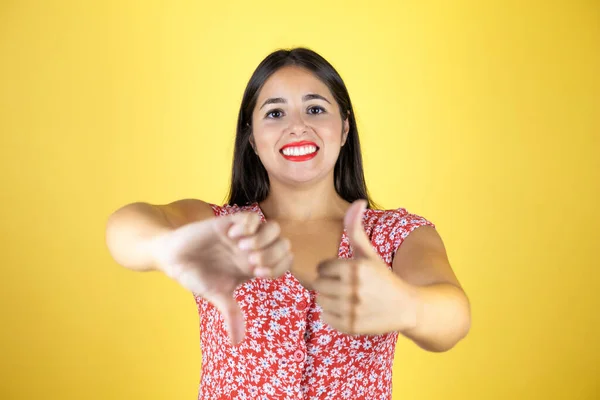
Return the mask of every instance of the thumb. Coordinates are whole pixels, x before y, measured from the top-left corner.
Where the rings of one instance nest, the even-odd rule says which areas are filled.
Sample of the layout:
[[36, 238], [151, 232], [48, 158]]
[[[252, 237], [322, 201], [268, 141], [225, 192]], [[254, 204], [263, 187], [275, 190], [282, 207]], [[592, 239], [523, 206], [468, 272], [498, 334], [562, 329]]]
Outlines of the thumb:
[[369, 239], [366, 234], [363, 227], [362, 220], [363, 214], [366, 208], [367, 204], [366, 200], [360, 200], [354, 201], [345, 214], [344, 223], [350, 243], [354, 253], [354, 258], [371, 258], [374, 254], [374, 250]]
[[245, 338], [245, 321], [241, 310], [238, 304], [234, 298], [225, 294], [219, 294], [219, 296], [212, 300], [213, 305], [218, 309], [223, 317], [228, 334], [233, 345], [239, 344]]

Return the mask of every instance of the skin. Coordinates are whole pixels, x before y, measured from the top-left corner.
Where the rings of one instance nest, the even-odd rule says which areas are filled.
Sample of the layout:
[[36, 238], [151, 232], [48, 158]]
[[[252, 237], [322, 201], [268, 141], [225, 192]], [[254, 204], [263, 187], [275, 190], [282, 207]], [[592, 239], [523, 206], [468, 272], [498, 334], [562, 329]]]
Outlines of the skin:
[[[296, 67], [285, 67], [273, 74], [262, 88], [253, 114], [251, 143], [269, 174], [271, 189], [269, 196], [260, 206], [269, 222], [279, 224], [282, 236], [290, 240], [294, 258], [292, 272], [304, 286], [318, 291], [318, 302], [323, 310], [322, 318], [335, 329], [351, 334], [376, 334], [398, 331], [428, 351], [447, 351], [466, 335], [470, 327], [470, 304], [453, 272], [441, 239], [435, 230], [429, 227], [420, 227], [406, 239], [396, 254], [391, 272], [371, 246], [360, 222], [367, 202], [360, 201], [350, 204], [338, 196], [333, 186], [333, 169], [348, 132], [348, 121], [341, 116], [337, 105], [328, 88], [309, 71]], [[306, 162], [290, 162], [278, 152], [284, 144], [302, 140], [314, 141], [320, 149], [316, 157]], [[351, 260], [337, 259], [337, 252], [344, 225], [356, 256]], [[306, 100], [307, 94], [317, 94], [323, 98]], [[269, 105], [269, 99], [281, 99]]]
[[[256, 106], [252, 116], [252, 132], [251, 143], [268, 173], [271, 185], [271, 189], [268, 197], [260, 206], [270, 218], [280, 221], [292, 221], [299, 222], [320, 219], [342, 218], [350, 205], [338, 196], [333, 185], [333, 170], [339, 154], [341, 146], [345, 143], [349, 128], [348, 120], [341, 118], [338, 106], [326, 85], [316, 78], [312, 73], [298, 67], [285, 67], [273, 74], [265, 83], [258, 97]], [[303, 140], [314, 141], [320, 149], [316, 157], [306, 162], [289, 162], [278, 152], [285, 144]], [[324, 99], [303, 100], [304, 96], [315, 93]], [[286, 102], [263, 105], [268, 99], [282, 99]]]
[[[428, 351], [447, 351], [467, 334], [470, 326], [470, 308], [468, 300], [452, 270], [442, 240], [431, 227], [420, 227], [410, 234], [396, 252], [391, 271], [372, 248], [360, 224], [366, 201], [359, 200], [351, 204], [339, 197], [334, 188], [333, 169], [349, 129], [347, 116], [342, 116], [329, 89], [309, 71], [295, 67], [285, 67], [274, 73], [263, 85], [253, 114], [251, 143], [269, 175], [272, 190], [260, 206], [268, 222], [261, 224], [257, 213], [245, 212], [215, 218], [210, 205], [198, 199], [184, 199], [162, 205], [131, 203], [114, 212], [107, 221], [106, 240], [109, 251], [118, 264], [136, 271], [158, 270], [215, 306], [222, 314], [233, 345], [243, 340], [245, 331], [243, 315], [233, 296], [235, 288], [244, 281], [258, 277], [270, 279], [279, 277], [289, 270], [306, 288], [317, 290], [317, 301], [323, 310], [321, 318], [334, 328], [349, 334], [377, 334], [398, 331]], [[283, 145], [302, 140], [314, 141], [319, 148], [318, 155], [309, 161], [293, 162], [285, 159], [279, 151]], [[344, 226], [356, 257], [350, 260], [337, 258]]]

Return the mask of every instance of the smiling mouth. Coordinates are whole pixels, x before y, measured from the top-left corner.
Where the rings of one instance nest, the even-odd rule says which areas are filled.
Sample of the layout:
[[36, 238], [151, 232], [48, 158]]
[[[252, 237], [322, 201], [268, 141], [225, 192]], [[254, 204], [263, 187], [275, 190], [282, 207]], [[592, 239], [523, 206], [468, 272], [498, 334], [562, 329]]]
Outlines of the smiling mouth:
[[292, 146], [281, 149], [280, 152], [283, 156], [294, 157], [303, 156], [315, 154], [319, 150], [318, 146], [314, 145], [305, 145], [303, 146]]
[[316, 157], [319, 151], [319, 147], [313, 144], [308, 144], [301, 146], [289, 146], [280, 150], [279, 151], [284, 158], [289, 161], [296, 162], [301, 162], [311, 160]]

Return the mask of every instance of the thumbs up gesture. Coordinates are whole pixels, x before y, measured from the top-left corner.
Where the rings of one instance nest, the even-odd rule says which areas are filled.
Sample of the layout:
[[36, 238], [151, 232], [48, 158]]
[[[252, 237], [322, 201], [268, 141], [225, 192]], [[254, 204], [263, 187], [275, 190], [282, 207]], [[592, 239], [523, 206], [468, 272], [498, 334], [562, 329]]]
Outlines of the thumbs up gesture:
[[317, 292], [317, 302], [322, 308], [321, 319], [332, 327], [342, 332], [353, 335], [366, 334], [380, 334], [408, 329], [414, 326], [416, 318], [411, 299], [412, 295], [411, 286], [391, 271], [372, 246], [362, 226], [362, 216], [367, 204], [365, 200], [357, 200], [349, 208], [343, 220], [354, 255], [354, 259], [331, 259], [321, 262], [317, 268], [318, 276], [314, 283], [314, 287]]

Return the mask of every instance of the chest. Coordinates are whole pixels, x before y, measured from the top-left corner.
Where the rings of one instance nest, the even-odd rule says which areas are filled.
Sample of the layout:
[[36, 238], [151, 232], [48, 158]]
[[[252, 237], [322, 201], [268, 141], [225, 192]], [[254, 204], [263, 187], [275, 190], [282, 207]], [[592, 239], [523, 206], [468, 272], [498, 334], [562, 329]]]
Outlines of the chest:
[[326, 221], [324, 222], [313, 222], [301, 224], [280, 222], [281, 232], [281, 236], [290, 240], [294, 257], [294, 262], [291, 272], [300, 282], [307, 289], [312, 290], [311, 282], [317, 277], [317, 267], [320, 262], [329, 259], [338, 257], [343, 233], [343, 221]]

